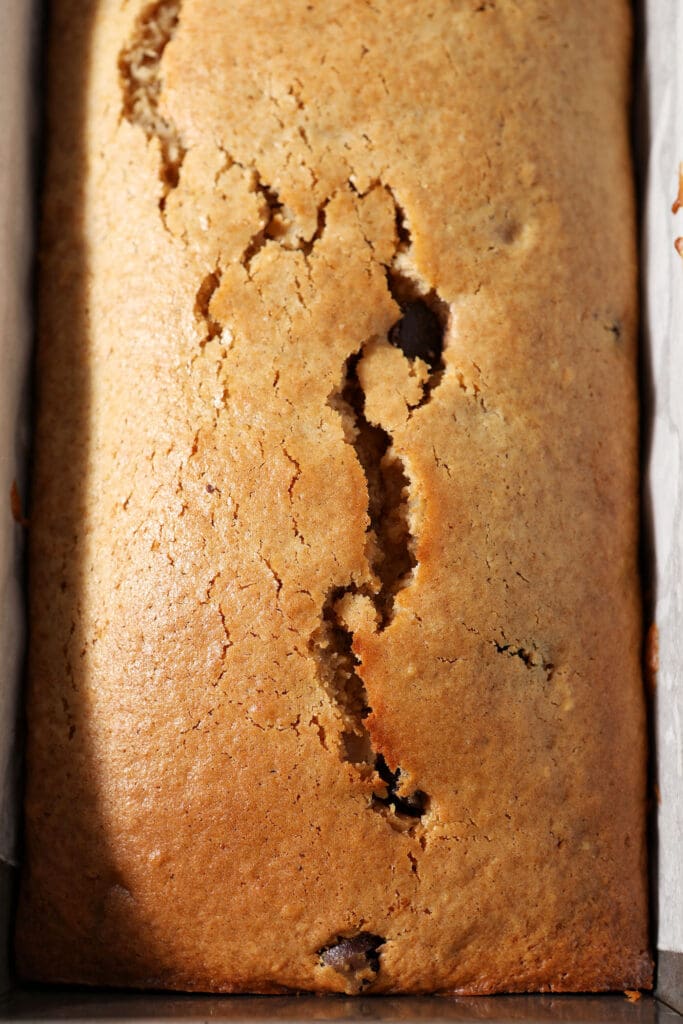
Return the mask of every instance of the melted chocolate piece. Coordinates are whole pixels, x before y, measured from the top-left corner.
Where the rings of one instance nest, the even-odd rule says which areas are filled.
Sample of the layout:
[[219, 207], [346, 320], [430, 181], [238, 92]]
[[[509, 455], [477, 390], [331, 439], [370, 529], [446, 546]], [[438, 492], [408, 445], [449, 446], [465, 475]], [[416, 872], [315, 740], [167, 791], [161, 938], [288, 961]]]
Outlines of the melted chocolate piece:
[[386, 941], [381, 937], [368, 932], [361, 932], [352, 937], [342, 937], [319, 952], [321, 962], [341, 973], [352, 974], [365, 971], [369, 969], [376, 974], [379, 969], [379, 957], [378, 948]]

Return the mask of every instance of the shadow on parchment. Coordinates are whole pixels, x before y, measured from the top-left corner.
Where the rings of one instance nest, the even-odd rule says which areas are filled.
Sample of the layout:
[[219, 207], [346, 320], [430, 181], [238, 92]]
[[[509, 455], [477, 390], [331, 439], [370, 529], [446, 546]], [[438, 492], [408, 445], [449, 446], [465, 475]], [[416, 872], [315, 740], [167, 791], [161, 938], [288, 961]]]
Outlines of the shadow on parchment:
[[639, 285], [640, 315], [638, 372], [640, 407], [640, 453], [641, 509], [639, 562], [642, 588], [643, 618], [643, 663], [649, 751], [647, 779], [650, 922], [651, 948], [656, 947], [658, 911], [657, 780], [655, 701], [656, 669], [656, 625], [655, 621], [657, 569], [654, 529], [654, 506], [649, 477], [655, 414], [655, 382], [648, 328], [650, 310], [643, 268], [648, 257], [645, 232], [645, 206], [651, 144], [649, 80], [646, 62], [646, 37], [647, 31], [646, 0], [633, 0], [634, 32], [633, 97], [631, 122], [638, 220]]

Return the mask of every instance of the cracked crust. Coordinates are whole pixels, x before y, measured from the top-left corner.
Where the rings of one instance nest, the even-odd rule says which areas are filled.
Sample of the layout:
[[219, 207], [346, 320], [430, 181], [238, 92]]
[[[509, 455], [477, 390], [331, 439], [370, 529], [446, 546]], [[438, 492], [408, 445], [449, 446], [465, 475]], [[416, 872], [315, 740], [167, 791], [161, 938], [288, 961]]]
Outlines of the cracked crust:
[[[31, 622], [26, 850], [17, 931], [19, 972], [30, 979], [214, 991], [463, 992], [618, 989], [650, 986], [644, 851], [644, 732], [637, 571], [637, 427], [633, 203], [628, 150], [629, 17], [626, 2], [429, 2], [341, 0], [287, 3], [59, 0], [54, 4], [48, 185], [44, 201], [39, 399], [31, 536]], [[422, 356], [401, 317], [429, 326]]]

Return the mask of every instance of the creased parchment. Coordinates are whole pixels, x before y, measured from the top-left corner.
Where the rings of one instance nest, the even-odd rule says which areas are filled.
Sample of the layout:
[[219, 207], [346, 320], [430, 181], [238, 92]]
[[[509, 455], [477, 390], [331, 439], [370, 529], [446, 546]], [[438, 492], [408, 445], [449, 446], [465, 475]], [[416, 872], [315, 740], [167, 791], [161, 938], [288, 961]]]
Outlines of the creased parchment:
[[658, 822], [658, 949], [683, 952], [683, 261], [673, 246], [676, 236], [683, 236], [683, 209], [675, 217], [671, 208], [678, 191], [679, 164], [683, 161], [683, 4], [678, 0], [649, 0], [646, 6], [644, 99], [647, 105], [650, 141], [646, 175], [643, 242], [644, 328], [653, 385], [652, 435], [648, 471], [646, 477], [646, 500], [650, 502], [655, 553], [655, 616], [659, 637], [659, 667], [655, 700], [657, 777], [659, 791]]

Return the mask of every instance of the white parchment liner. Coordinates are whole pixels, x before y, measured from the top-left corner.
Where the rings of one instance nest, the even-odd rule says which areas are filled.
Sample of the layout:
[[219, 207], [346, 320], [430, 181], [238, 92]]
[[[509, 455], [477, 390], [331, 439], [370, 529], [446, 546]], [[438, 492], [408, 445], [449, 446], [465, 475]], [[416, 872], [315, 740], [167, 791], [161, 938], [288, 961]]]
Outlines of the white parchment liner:
[[674, 248], [674, 237], [683, 235], [683, 210], [674, 217], [671, 208], [678, 190], [679, 165], [683, 159], [683, 3], [679, 0], [647, 0], [645, 22], [645, 72], [643, 86], [649, 124], [650, 153], [638, 155], [647, 161], [642, 250], [643, 266], [644, 331], [652, 377], [654, 400], [651, 445], [645, 483], [647, 504], [651, 509], [655, 555], [655, 619], [659, 635], [659, 666], [655, 704], [657, 779], [659, 792], [658, 821], [658, 949], [683, 953], [683, 261]]
[[[678, 187], [678, 165], [683, 159], [683, 0], [645, 0], [646, 54], [644, 97], [651, 141], [650, 152], [637, 155], [647, 168], [644, 202], [643, 270], [645, 331], [655, 387], [651, 453], [645, 482], [647, 502], [651, 502], [656, 560], [656, 621], [659, 629], [660, 663], [656, 702], [657, 772], [661, 801], [658, 811], [659, 847], [659, 949], [683, 952], [683, 260], [674, 252], [674, 237], [683, 234], [683, 210], [675, 220], [670, 209]], [[30, 0], [0, 0], [0, 767], [0, 859], [16, 863], [16, 715], [24, 646], [23, 609], [22, 530], [11, 515], [10, 492], [14, 479], [25, 494], [27, 420], [26, 381], [33, 312], [30, 278], [33, 240], [32, 218], [33, 182], [31, 143], [34, 101], [30, 49], [33, 39], [32, 13], [39, 7]]]

